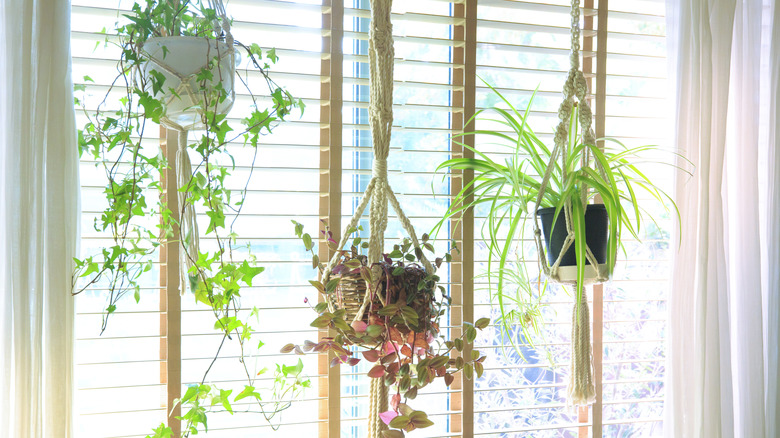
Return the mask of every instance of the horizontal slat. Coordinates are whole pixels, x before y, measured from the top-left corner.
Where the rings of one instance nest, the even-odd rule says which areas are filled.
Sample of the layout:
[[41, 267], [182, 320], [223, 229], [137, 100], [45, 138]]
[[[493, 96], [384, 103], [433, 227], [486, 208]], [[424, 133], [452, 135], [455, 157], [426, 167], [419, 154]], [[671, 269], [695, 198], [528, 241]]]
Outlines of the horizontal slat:
[[[541, 2], [531, 2], [515, 0], [480, 0], [479, 5], [488, 7], [523, 11], [528, 12], [544, 12], [565, 14], [567, 17], [570, 13], [570, 6], [548, 4]], [[597, 15], [597, 9], [582, 7], [581, 12], [582, 16], [593, 16]]]
[[[391, 13], [391, 20], [395, 23], [404, 23], [441, 24], [452, 26], [461, 26], [465, 23], [465, 19], [451, 16], [426, 14], [410, 12], [398, 13]], [[344, 8], [344, 16], [348, 18], [360, 18], [371, 19], [371, 14], [370, 10], [350, 8]], [[347, 36], [347, 32], [345, 32], [345, 37]]]
[[[490, 30], [506, 30], [516, 32], [535, 32], [548, 34], [565, 35], [569, 35], [571, 31], [568, 25], [566, 26], [548, 26], [533, 24], [509, 22], [493, 20], [478, 19], [477, 24], [478, 28]], [[581, 35], [584, 37], [596, 37], [596, 31], [592, 30], [581, 30]], [[564, 21], [564, 23], [568, 23], [568, 21]]]
[[519, 428], [513, 428], [495, 429], [486, 431], [476, 430], [474, 432], [474, 436], [502, 434], [515, 434], [547, 430], [568, 429], [591, 426], [591, 422], [582, 422], [578, 423], [565, 423], [542, 425]]

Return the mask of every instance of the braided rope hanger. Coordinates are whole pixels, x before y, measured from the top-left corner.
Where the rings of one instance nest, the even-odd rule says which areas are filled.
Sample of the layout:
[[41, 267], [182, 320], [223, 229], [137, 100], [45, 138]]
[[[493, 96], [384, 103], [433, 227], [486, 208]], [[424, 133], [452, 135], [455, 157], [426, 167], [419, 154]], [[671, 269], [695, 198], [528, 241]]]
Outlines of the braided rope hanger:
[[[587, 100], [588, 88], [584, 73], [580, 70], [579, 53], [580, 28], [579, 24], [580, 14], [579, 0], [572, 0], [571, 7], [571, 42], [570, 69], [563, 87], [564, 98], [558, 110], [559, 122], [556, 128], [554, 139], [554, 148], [538, 192], [534, 211], [538, 211], [540, 207], [552, 173], [555, 167], [555, 161], [560, 155], [562, 175], [562, 181], [566, 181], [568, 176], [566, 161], [569, 154], [568, 130], [574, 105], [579, 105], [578, 115], [584, 144], [595, 144], [595, 137], [592, 127], [592, 112]], [[557, 259], [551, 266], [546, 262], [547, 257], [542, 240], [542, 235], [538, 215], [534, 215], [534, 236], [536, 245], [543, 271], [548, 278], [559, 283], [567, 283], [560, 275], [559, 268], [565, 253], [574, 244], [575, 236], [572, 224], [571, 200], [567, 197], [563, 208], [567, 235]], [[609, 280], [608, 269], [598, 263], [589, 246], [586, 245], [586, 259], [594, 269], [594, 276], [587, 281], [599, 283]], [[587, 203], [587, 193], [583, 190], [581, 194], [583, 206]], [[587, 166], [589, 162], [589, 154], [585, 154], [583, 166]], [[598, 162], [596, 162], [599, 171], [604, 174]], [[574, 102], [574, 97], [578, 99], [578, 104]]]
[[[420, 247], [416, 233], [411, 223], [404, 213], [388, 181], [387, 174], [387, 164], [392, 130], [393, 78], [394, 54], [391, 17], [392, 0], [371, 0], [371, 18], [369, 34], [369, 107], [368, 111], [374, 156], [372, 166], [372, 177], [354, 213], [341, 238], [337, 248], [343, 248], [348, 240], [348, 230], [355, 229], [370, 201], [372, 201], [369, 212], [370, 237], [368, 252], [368, 265], [371, 266], [373, 278], [379, 278], [381, 268], [378, 263], [382, 261], [382, 255], [384, 248], [384, 235], [388, 222], [388, 203], [396, 213], [400, 222], [415, 248]], [[380, 413], [388, 410], [388, 393], [382, 379], [371, 378], [370, 386], [368, 438], [382, 438], [382, 431], [388, 429], [379, 416]], [[358, 321], [362, 319], [373, 297], [369, 290], [365, 295], [362, 303], [353, 321]], [[338, 251], [329, 261], [323, 272], [323, 280], [326, 284], [339, 257]], [[423, 253], [419, 259], [428, 274], [432, 274], [435, 270]], [[381, 294], [376, 294], [382, 305], [386, 304]], [[328, 304], [332, 312], [335, 304], [329, 299]]]
[[[588, 90], [587, 83], [579, 63], [580, 13], [579, 0], [571, 0], [571, 42], [570, 69], [563, 87], [564, 98], [559, 108], [558, 114], [560, 122], [557, 126], [554, 139], [555, 145], [538, 193], [534, 211], [538, 211], [555, 165], [555, 161], [560, 154], [562, 177], [562, 181], [567, 181], [568, 175], [566, 160], [569, 154], [568, 130], [576, 97], [579, 105], [579, 124], [581, 128], [582, 141], [586, 144], [595, 145], [595, 136], [592, 129], [592, 112], [587, 100]], [[593, 372], [589, 313], [585, 285], [573, 282], [580, 298], [574, 305], [572, 321], [572, 338], [571, 369], [569, 378], [567, 403], [576, 406], [588, 405], [595, 400], [595, 386], [593, 380]], [[573, 229], [571, 199], [566, 198], [563, 209], [567, 235], [558, 257], [552, 265], [548, 265], [547, 257], [542, 240], [538, 214], [534, 214], [534, 236], [537, 250], [543, 271], [548, 278], [557, 283], [572, 283], [561, 277], [559, 270], [563, 257], [574, 242], [575, 236]], [[592, 272], [587, 275], [587, 282], [601, 283], [609, 279], [609, 259], [606, 265], [600, 265], [586, 243], [586, 257]], [[587, 204], [587, 191], [584, 187], [580, 193], [582, 205]], [[583, 166], [589, 166], [590, 156], [586, 153], [583, 157]], [[604, 171], [596, 161], [597, 170], [603, 175]]]
[[[387, 174], [387, 163], [393, 120], [392, 107], [394, 51], [390, 15], [392, 0], [372, 0], [372, 17], [369, 35], [369, 124], [371, 129], [374, 155], [372, 166], [372, 177], [357, 207], [338, 244], [338, 248], [345, 247], [349, 237], [346, 231], [356, 228], [369, 202], [372, 201], [369, 213], [370, 235], [368, 257], [368, 263], [377, 274], [380, 267], [376, 264], [381, 262], [384, 248], [384, 235], [388, 221], [388, 203], [396, 213], [400, 222], [415, 248], [420, 246], [415, 230], [403, 211], [388, 181]], [[329, 278], [333, 267], [338, 261], [340, 255], [336, 252], [328, 262], [323, 272], [323, 278], [326, 283]], [[368, 294], [353, 321], [361, 320], [370, 302]], [[423, 253], [420, 259], [426, 272], [430, 274], [434, 272], [433, 266]], [[377, 296], [384, 306], [384, 297]], [[332, 301], [328, 303], [332, 310], [334, 305]]]

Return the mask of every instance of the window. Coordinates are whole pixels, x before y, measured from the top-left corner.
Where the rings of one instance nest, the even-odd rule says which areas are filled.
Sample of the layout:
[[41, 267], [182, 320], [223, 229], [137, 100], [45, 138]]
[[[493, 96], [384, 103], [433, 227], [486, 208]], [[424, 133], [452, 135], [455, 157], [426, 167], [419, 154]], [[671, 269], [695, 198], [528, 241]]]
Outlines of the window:
[[[440, 175], [434, 179], [435, 166], [449, 157], [450, 139], [453, 128], [453, 113], [463, 111], [452, 100], [453, 86], [452, 82], [453, 70], [463, 68], [454, 64], [452, 57], [453, 47], [457, 44], [452, 38], [452, 28], [460, 20], [453, 16], [453, 5], [445, 1], [418, 1], [400, 0], [393, 4], [393, 31], [395, 38], [394, 128], [388, 167], [390, 184], [396, 193], [405, 213], [414, 223], [418, 236], [431, 230], [448, 208], [449, 182]], [[347, 0], [344, 5], [344, 121], [342, 187], [342, 225], [349, 221], [370, 179], [373, 155], [368, 119], [368, 35], [370, 8], [368, 0]], [[364, 375], [371, 368], [364, 363], [354, 368], [341, 366], [341, 435], [351, 437], [365, 436], [369, 382]], [[417, 406], [434, 406], [426, 411], [435, 425], [424, 432], [430, 435], [451, 433], [452, 414], [459, 413], [457, 389], [450, 389], [438, 382], [421, 392], [413, 403]], [[394, 211], [389, 209], [390, 218], [385, 236], [385, 245], [389, 248], [406, 236]], [[442, 234], [433, 242], [438, 254], [443, 254], [448, 248], [448, 235]], [[366, 210], [361, 237], [368, 239], [368, 214]], [[445, 265], [439, 273], [447, 286], [448, 271]], [[450, 314], [441, 320], [451, 329]]]
[[[280, 125], [273, 135], [264, 138], [256, 160], [236, 146], [237, 176], [254, 175], [237, 231], [265, 271], [241, 302], [243, 310], [261, 309], [255, 335], [266, 344], [258, 350], [257, 370], [279, 361], [296, 362], [299, 357], [278, 354], [281, 345], [319, 336], [309, 325], [312, 313], [304, 299], [317, 299], [307, 280], [315, 274], [292, 230], [291, 217], [304, 224], [309, 233], [319, 228], [319, 219], [329, 219], [334, 232], [350, 218], [371, 173], [371, 141], [367, 123], [368, 76], [367, 61], [368, 0], [323, 1], [231, 0], [227, 5], [237, 41], [259, 41], [264, 48], [276, 48], [280, 59], [273, 77], [308, 105], [303, 116]], [[564, 404], [572, 299], [558, 287], [548, 294], [546, 338], [538, 351], [524, 350], [527, 362], [505, 349], [496, 327], [483, 333], [475, 348], [489, 353], [484, 377], [474, 382], [457, 381], [449, 388], [436, 384], [418, 398], [437, 425], [414, 433], [425, 436], [488, 436], [660, 436], [663, 395], [665, 302], [670, 223], [668, 219], [646, 227], [642, 242], [629, 242], [613, 283], [591, 293], [595, 348], [603, 346], [604, 355], [595, 355], [597, 372], [602, 369], [601, 404], [572, 414]], [[514, 102], [524, 103], [538, 85], [533, 124], [551, 128], [542, 137], [550, 138], [568, 60], [569, 16], [567, 0], [529, 1], [481, 0], [476, 8], [462, 1], [396, 0], [393, 9], [396, 58], [395, 79], [395, 125], [389, 166], [390, 182], [419, 234], [429, 231], [441, 217], [462, 180], [433, 172], [441, 161], [463, 152], [451, 139], [475, 110], [494, 103], [476, 74], [498, 88]], [[186, 295], [181, 298], [181, 312], [169, 311], [165, 253], [155, 254], [137, 305], [129, 296], [112, 317], [106, 332], [99, 336], [104, 297], [97, 286], [77, 297], [77, 437], [142, 437], [166, 418], [171, 389], [200, 381], [221, 338], [213, 332], [211, 316]], [[583, 51], [593, 93], [603, 97], [601, 122], [606, 134], [636, 144], [657, 142], [658, 124], [663, 122], [665, 55], [663, 2], [647, 0], [620, 1], [610, 9], [605, 72], [597, 53], [598, 4], [585, 0]], [[364, 437], [368, 381], [363, 367], [329, 369], [327, 357], [302, 356], [312, 387], [273, 423], [288, 435]], [[72, 33], [74, 79], [90, 76], [86, 91], [102, 96], [115, 76], [116, 48], [104, 44], [103, 29], [111, 29], [131, 1], [73, 0]], [[462, 254], [442, 274], [454, 301], [446, 328], [456, 334], [462, 321], [495, 314], [482, 281], [470, 278], [484, 269], [485, 256], [479, 210], [464, 234], [448, 228], [436, 238], [436, 251], [446, 250], [450, 237], [458, 239]], [[92, 230], [92, 216], [99, 214], [102, 177], [87, 157], [81, 163], [83, 217], [82, 250], [95, 249], [104, 237]], [[271, 426], [257, 415], [217, 413], [210, 417], [208, 436], [257, 436], [271, 433]], [[222, 386], [241, 385], [237, 351], [224, 351], [209, 373], [208, 380]], [[392, 218], [385, 237], [387, 246], [405, 234]], [[149, 148], [161, 147], [165, 134], [145, 137]], [[247, 95], [239, 95], [232, 117], [239, 118]], [[181, 336], [168, 336], [167, 325], [180, 323]], [[177, 345], [180, 349], [181, 375], [175, 372]], [[606, 88], [599, 90], [598, 76], [606, 79]], [[671, 176], [659, 167], [658, 179]], [[88, 109], [98, 102], [87, 99]]]

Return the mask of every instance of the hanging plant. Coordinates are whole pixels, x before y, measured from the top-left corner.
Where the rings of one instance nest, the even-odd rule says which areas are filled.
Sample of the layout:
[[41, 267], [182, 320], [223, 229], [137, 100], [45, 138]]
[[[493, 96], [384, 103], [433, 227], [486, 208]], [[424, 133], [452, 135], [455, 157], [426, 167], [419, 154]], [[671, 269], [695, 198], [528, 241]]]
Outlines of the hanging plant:
[[[379, 414], [382, 421], [392, 429], [383, 431], [383, 436], [389, 438], [404, 436], [403, 432], [433, 425], [425, 412], [411, 407], [407, 400], [415, 398], [420, 390], [440, 377], [448, 387], [453, 381], [456, 373], [463, 371], [467, 379], [482, 375], [485, 356], [473, 349], [469, 358], [461, 356], [465, 346], [473, 343], [479, 331], [488, 326], [490, 320], [482, 317], [473, 324], [465, 323], [460, 338], [448, 339], [441, 333], [439, 321], [451, 303], [444, 287], [436, 284], [441, 280], [435, 273], [428, 273], [421, 263], [423, 251], [434, 252], [426, 234], [422, 236], [421, 247], [414, 247], [410, 239], [405, 239], [373, 266], [368, 266], [368, 257], [360, 252], [369, 246], [358, 237], [353, 239], [349, 249], [340, 249], [326, 225], [321, 232], [335, 254], [331, 275], [326, 282], [310, 281], [323, 298], [313, 308], [318, 315], [310, 325], [320, 329], [332, 329], [335, 335], [324, 337], [318, 342], [307, 341], [302, 345], [288, 344], [282, 349], [283, 353], [295, 352], [299, 354], [333, 352], [332, 366], [343, 364], [354, 366], [364, 360], [373, 364], [367, 375], [384, 386], [390, 388], [389, 409]], [[319, 262], [311, 236], [303, 231], [303, 225], [294, 221], [296, 235], [302, 239], [306, 249], [312, 253], [313, 264], [322, 276], [326, 273], [326, 266]], [[449, 252], [433, 262], [437, 269], [445, 262], [452, 261]], [[347, 236], [363, 229], [359, 227], [348, 231]]]
[[[607, 138], [608, 146], [604, 148], [597, 147], [594, 141], [584, 141], [580, 133], [580, 116], [577, 106], [573, 107], [566, 138], [566, 154], [560, 161], [551, 159], [555, 147], [549, 147], [538, 137], [527, 121], [534, 99], [535, 93], [524, 110], [517, 110], [498, 90], [486, 84], [508, 109], [497, 106], [480, 111], [473, 118], [506, 127], [510, 132], [484, 129], [461, 135], [480, 134], [490, 145], [505, 147], [510, 156], [502, 162], [495, 161], [475, 147], [462, 146], [474, 152], [476, 158], [455, 158], [443, 162], [437, 169], [475, 170], [475, 180], [458, 194], [450, 209], [440, 223], [468, 209], [483, 205], [488, 208], [484, 231], [489, 250], [488, 270], [494, 286], [494, 294], [502, 316], [510, 323], [517, 323], [506, 317], [512, 310], [503, 306], [506, 295], [501, 292], [507, 283], [526, 286], [530, 296], [536, 296], [530, 288], [534, 277], [528, 271], [526, 262], [535, 260], [545, 252], [530, 251], [518, 243], [533, 236], [534, 212], [541, 220], [547, 256], [539, 262], [551, 267], [559, 258], [566, 236], [566, 220], [571, 221], [575, 237], [561, 257], [562, 276], [560, 281], [585, 283], [599, 276], [608, 278], [612, 274], [623, 234], [627, 231], [634, 239], [638, 239], [643, 221], [657, 221], [639, 204], [639, 194], [644, 193], [662, 204], [668, 202], [679, 221], [679, 214], [673, 200], [637, 167], [637, 163], [654, 163], [647, 155], [660, 150], [657, 146], [628, 147], [615, 139]], [[585, 242], [598, 262], [597, 268], [593, 267], [585, 255]], [[564, 212], [567, 199], [572, 205], [573, 215], [568, 219]], [[589, 203], [598, 196], [604, 204]], [[543, 186], [543, 178], [548, 172], [550, 181]], [[539, 209], [533, 210], [536, 199], [540, 199]], [[463, 203], [470, 196], [472, 201]]]
[[[302, 377], [302, 362], [292, 366], [277, 365], [272, 388], [256, 388], [256, 373], [248, 371], [246, 361], [251, 354], [252, 322], [241, 312], [240, 297], [264, 269], [258, 266], [248, 247], [249, 257], [235, 258], [238, 237], [232, 229], [243, 207], [248, 179], [240, 191], [230, 190], [227, 183], [236, 164], [230, 148], [249, 147], [254, 165], [261, 136], [266, 135], [296, 108], [302, 112], [305, 105], [273, 81], [268, 70], [278, 59], [274, 50], [262, 51], [259, 45], [234, 42], [221, 0], [207, 2], [150, 0], [135, 3], [105, 43], [120, 49], [116, 78], [101, 99], [83, 93], [75, 100], [87, 120], [78, 133], [80, 155], [92, 159], [105, 178], [104, 194], [106, 207], [94, 221], [95, 231], [110, 235], [109, 243], [99, 246], [95, 252], [75, 261], [73, 295], [94, 290], [105, 291], [106, 301], [101, 334], [122, 299], [130, 294], [140, 302], [142, 275], [153, 267], [151, 258], [176, 235], [180, 236], [182, 292], [189, 289], [193, 298], [211, 310], [222, 339], [211, 363], [215, 362], [227, 340], [238, 344], [246, 377], [245, 387], [235, 392], [206, 383], [210, 366], [199, 384], [190, 386], [181, 400], [184, 437], [207, 428], [207, 412], [216, 411], [236, 412], [231, 403], [244, 399], [254, 402], [246, 411], [259, 413], [270, 422], [310, 383]], [[157, 142], [149, 144], [147, 129], [159, 125], [180, 131], [177, 157], [163, 156]], [[237, 126], [226, 117], [235, 100], [235, 79], [246, 85], [252, 104], [248, 115]], [[169, 196], [178, 195], [178, 211], [170, 211], [163, 197], [163, 187], [159, 177], [175, 161], [178, 181], [169, 181]], [[215, 241], [214, 249], [199, 248], [196, 211], [208, 218], [205, 234]], [[248, 76], [260, 76], [264, 97], [257, 96], [248, 85]], [[236, 72], [237, 46], [248, 60], [246, 68]], [[155, 432], [154, 437], [169, 436], [170, 429], [162, 424]], [[197, 139], [187, 142], [187, 130], [198, 129]]]
[[[656, 146], [627, 147], [615, 139], [606, 138], [606, 147], [598, 147], [592, 134], [583, 136], [582, 122], [587, 122], [587, 132], [590, 126], [590, 113], [583, 114], [576, 104], [569, 106], [570, 116], [560, 135], [565, 147], [547, 146], [527, 123], [535, 93], [524, 110], [517, 110], [498, 90], [486, 84], [508, 109], [496, 106], [477, 112], [474, 119], [502, 126], [505, 130], [483, 129], [461, 135], [478, 134], [493, 146], [505, 147], [510, 156], [502, 162], [494, 160], [477, 148], [461, 144], [474, 153], [475, 158], [455, 158], [443, 162], [438, 169], [474, 170], [474, 180], [461, 191], [440, 223], [469, 209], [483, 206], [487, 208], [487, 218], [483, 230], [489, 251], [487, 270], [492, 294], [500, 312], [503, 332], [514, 344], [513, 325], [520, 324], [524, 332], [520, 343], [533, 343], [534, 335], [541, 335], [542, 313], [524, 311], [541, 306], [545, 287], [533, 279], [555, 267], [554, 282], [575, 285], [577, 310], [583, 304], [582, 285], [606, 280], [611, 277], [625, 231], [638, 241], [642, 223], [657, 220], [643, 208], [639, 200], [642, 193], [664, 205], [667, 201], [679, 221], [679, 213], [673, 200], [637, 167], [639, 163], [655, 162], [647, 156], [660, 149]], [[545, 243], [529, 250], [522, 242], [542, 235]], [[523, 288], [522, 300], [516, 301], [506, 291], [514, 287]], [[540, 266], [540, 274], [529, 273], [528, 265], [537, 262]], [[534, 229], [537, 218], [541, 219], [541, 231], [537, 234]], [[597, 197], [604, 204], [591, 204]], [[572, 238], [568, 239], [568, 228], [572, 230]]]

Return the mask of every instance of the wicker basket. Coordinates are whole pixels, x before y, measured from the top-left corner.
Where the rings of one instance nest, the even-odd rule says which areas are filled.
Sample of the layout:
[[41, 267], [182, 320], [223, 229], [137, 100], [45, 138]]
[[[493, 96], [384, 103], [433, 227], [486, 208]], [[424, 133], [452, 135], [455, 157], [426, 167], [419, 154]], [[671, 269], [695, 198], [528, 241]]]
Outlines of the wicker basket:
[[[348, 273], [337, 276], [341, 278], [335, 292], [337, 303], [337, 307], [346, 311], [345, 318], [347, 322], [352, 322], [356, 316], [364, 300], [368, 287], [366, 282], [359, 273], [355, 274]], [[368, 312], [367, 311], [361, 319], [368, 324]]]
[[[392, 276], [393, 265], [382, 261], [382, 274], [379, 281], [378, 293], [390, 303], [405, 302], [418, 313], [421, 332], [436, 334], [438, 330], [433, 326], [432, 321], [435, 317], [434, 290], [419, 290], [418, 285], [427, 275], [422, 267], [416, 264], [406, 264], [403, 275]], [[335, 292], [338, 308], [346, 310], [346, 320], [349, 322], [353, 321], [362, 305], [369, 287], [359, 273], [347, 273], [339, 276], [340, 282]], [[382, 308], [379, 300], [375, 299], [373, 305], [364, 313], [362, 321], [369, 323], [370, 315]]]

